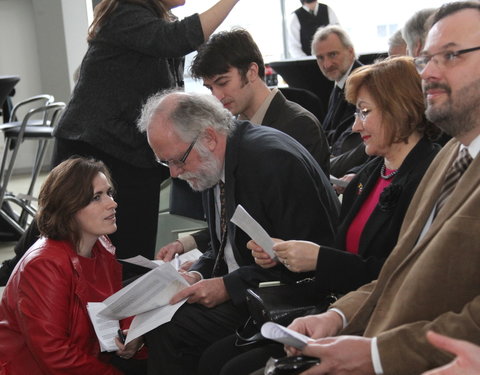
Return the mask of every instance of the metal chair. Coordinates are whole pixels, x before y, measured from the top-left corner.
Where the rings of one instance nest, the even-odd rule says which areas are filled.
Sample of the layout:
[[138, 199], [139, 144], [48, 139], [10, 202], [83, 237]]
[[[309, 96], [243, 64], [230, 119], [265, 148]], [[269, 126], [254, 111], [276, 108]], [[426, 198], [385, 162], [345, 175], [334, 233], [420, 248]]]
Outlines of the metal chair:
[[[33, 193], [36, 182], [41, 169], [49, 140], [53, 138], [53, 131], [62, 111], [65, 107], [65, 103], [61, 102], [53, 102], [53, 97], [49, 95], [40, 95], [26, 100], [14, 107], [11, 117], [12, 120], [16, 118], [19, 108], [39, 101], [42, 105], [29, 109], [21, 121], [12, 121], [6, 124], [0, 125], [0, 130], [3, 130], [5, 139], [4, 151], [0, 169], [0, 216], [6, 220], [12, 227], [20, 233], [23, 233], [28, 225], [28, 216], [34, 216], [36, 212], [36, 207], [31, 204], [35, 200]], [[13, 171], [20, 146], [26, 140], [32, 140], [37, 142], [37, 148], [32, 168], [30, 185], [26, 194], [14, 194], [8, 191], [8, 185]], [[4, 203], [13, 203], [22, 209], [18, 217], [11, 214], [11, 210], [7, 210]]]

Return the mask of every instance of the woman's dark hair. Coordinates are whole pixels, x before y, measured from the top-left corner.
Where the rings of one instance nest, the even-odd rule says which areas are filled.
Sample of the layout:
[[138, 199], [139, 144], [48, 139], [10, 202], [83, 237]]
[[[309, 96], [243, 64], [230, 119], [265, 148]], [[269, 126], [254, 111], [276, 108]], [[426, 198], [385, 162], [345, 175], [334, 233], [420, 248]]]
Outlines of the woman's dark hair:
[[103, 173], [111, 184], [110, 174], [103, 162], [79, 157], [73, 157], [61, 163], [50, 172], [42, 186], [39, 196], [39, 208], [36, 217], [37, 224], [41, 235], [51, 239], [58, 240], [68, 241], [77, 249], [81, 239], [81, 234], [75, 214], [90, 203], [94, 194], [93, 187], [93, 180], [99, 173]]
[[129, 3], [136, 4], [145, 5], [152, 9], [160, 18], [166, 19], [170, 19], [170, 14], [163, 4], [161, 0], [103, 0], [94, 8], [94, 18], [88, 30], [88, 41], [92, 40], [95, 36], [100, 28], [104, 25], [109, 17], [114, 11], [117, 7], [119, 3]]
[[389, 144], [400, 142], [406, 142], [409, 136], [416, 131], [433, 139], [437, 138], [440, 132], [438, 128], [425, 119], [425, 107], [421, 84], [421, 79], [411, 57], [401, 56], [388, 58], [375, 64], [362, 66], [351, 73], [346, 82], [345, 93], [346, 100], [352, 104], [356, 104], [360, 88], [365, 88], [373, 98], [381, 113], [385, 127], [385, 141]]

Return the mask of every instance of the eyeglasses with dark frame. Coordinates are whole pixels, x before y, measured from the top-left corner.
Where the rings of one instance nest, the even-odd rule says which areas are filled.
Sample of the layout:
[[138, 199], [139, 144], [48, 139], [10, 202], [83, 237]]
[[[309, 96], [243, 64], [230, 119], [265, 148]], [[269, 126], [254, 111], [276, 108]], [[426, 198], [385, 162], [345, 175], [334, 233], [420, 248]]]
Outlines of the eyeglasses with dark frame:
[[198, 138], [197, 136], [189, 146], [183, 156], [179, 159], [162, 160], [157, 157], [156, 156], [156, 161], [160, 164], [169, 168], [173, 166], [177, 168], [181, 168], [184, 167], [186, 161]]
[[371, 109], [363, 108], [356, 108], [354, 115], [358, 118], [363, 122], [365, 121], [368, 115], [371, 111]]
[[448, 68], [454, 65], [458, 61], [457, 58], [462, 55], [468, 53], [480, 50], [480, 46], [476, 47], [454, 51], [447, 50], [439, 52], [429, 55], [424, 55], [414, 58], [414, 62], [417, 70], [420, 74], [424, 71], [427, 64], [436, 56], [439, 58], [432, 60], [439, 66], [446, 67]]

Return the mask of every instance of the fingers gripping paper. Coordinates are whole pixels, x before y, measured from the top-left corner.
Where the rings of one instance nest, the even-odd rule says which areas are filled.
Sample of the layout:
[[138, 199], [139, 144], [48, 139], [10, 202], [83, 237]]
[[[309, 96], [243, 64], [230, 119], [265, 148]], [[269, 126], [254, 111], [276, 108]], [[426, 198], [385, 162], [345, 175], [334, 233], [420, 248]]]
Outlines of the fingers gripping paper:
[[230, 221], [235, 224], [251, 237], [258, 245], [262, 247], [265, 252], [273, 259], [277, 257], [276, 256], [273, 251], [273, 247], [274, 243], [269, 235], [257, 221], [255, 221], [241, 205], [238, 205]]

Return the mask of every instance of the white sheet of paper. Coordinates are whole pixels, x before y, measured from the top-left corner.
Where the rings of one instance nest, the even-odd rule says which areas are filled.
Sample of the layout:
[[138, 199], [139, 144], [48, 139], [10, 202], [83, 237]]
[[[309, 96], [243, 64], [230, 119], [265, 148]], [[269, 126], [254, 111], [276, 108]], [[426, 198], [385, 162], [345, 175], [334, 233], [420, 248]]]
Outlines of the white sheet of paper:
[[109, 318], [114, 319], [122, 319], [136, 315], [161, 307], [168, 305], [170, 298], [181, 290], [189, 286], [188, 282], [176, 271], [172, 264], [168, 263], [164, 263], [144, 275], [103, 301], [105, 308], [99, 312]]
[[262, 325], [261, 334], [266, 338], [276, 341], [285, 345], [293, 346], [298, 349], [302, 349], [308, 342], [310, 338], [304, 335], [273, 322], [267, 322]]
[[87, 310], [93, 325], [96, 334], [99, 341], [101, 351], [107, 351], [109, 352], [119, 350], [115, 342], [115, 338], [120, 327], [119, 325], [119, 321], [114, 319], [109, 319], [97, 313], [104, 308], [105, 308], [105, 304], [102, 302], [88, 302], [87, 305]]
[[[121, 261], [129, 263], [147, 268], [152, 269], [156, 268], [165, 263], [164, 261], [158, 260], [150, 260], [138, 254], [137, 256], [125, 259], [121, 259]], [[194, 249], [190, 251], [179, 256], [180, 264], [182, 264], [188, 261], [196, 261], [202, 254], [198, 249]], [[175, 263], [175, 258], [169, 262], [178, 270]]]
[[127, 337], [125, 341], [125, 344], [165, 323], [170, 321], [175, 313], [186, 301], [186, 298], [174, 305], [167, 305], [161, 308], [156, 309], [137, 315], [133, 320], [128, 331]]
[[231, 219], [231, 221], [239, 227], [253, 239], [258, 245], [262, 247], [267, 254], [273, 259], [277, 258], [272, 249], [274, 243], [269, 235], [257, 221], [255, 221], [241, 205], [238, 205]]
[[350, 181], [345, 181], [335, 177], [331, 175], [330, 176], [330, 181], [331, 183], [340, 187], [344, 187], [348, 186], [349, 182]]
[[118, 320], [133, 316], [135, 316], [129, 329], [125, 343], [127, 343], [149, 331], [171, 320], [174, 314], [187, 299], [181, 301], [174, 305], [169, 304], [170, 299], [181, 290], [189, 286], [188, 282], [176, 271], [172, 263], [162, 263], [144, 275], [100, 303], [89, 303], [87, 307], [91, 320], [103, 351], [117, 351], [114, 337], [118, 334], [119, 324]]

